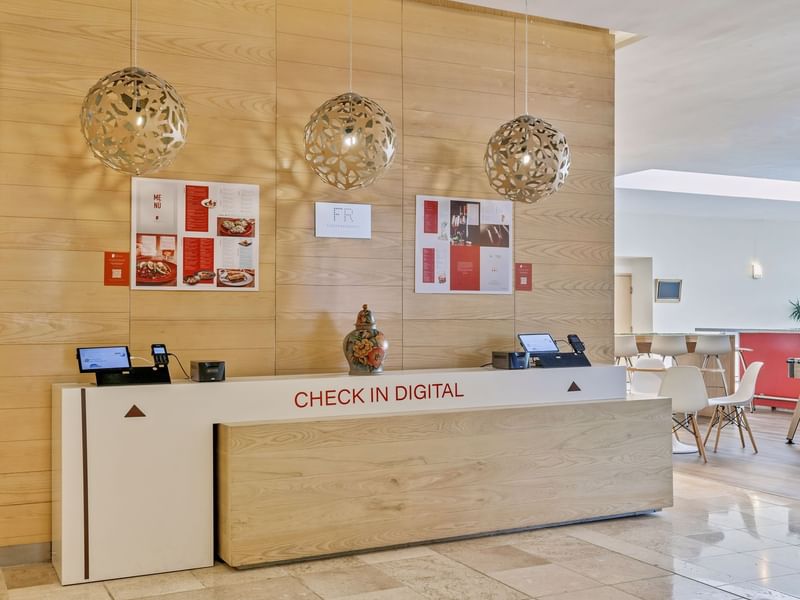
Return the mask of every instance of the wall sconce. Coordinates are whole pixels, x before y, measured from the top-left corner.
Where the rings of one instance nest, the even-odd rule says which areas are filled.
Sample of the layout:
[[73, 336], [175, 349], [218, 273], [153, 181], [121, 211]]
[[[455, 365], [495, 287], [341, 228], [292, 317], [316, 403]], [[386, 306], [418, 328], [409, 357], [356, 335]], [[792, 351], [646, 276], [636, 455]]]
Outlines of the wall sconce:
[[752, 265], [752, 279], [763, 279], [763, 269], [761, 264], [754, 262]]

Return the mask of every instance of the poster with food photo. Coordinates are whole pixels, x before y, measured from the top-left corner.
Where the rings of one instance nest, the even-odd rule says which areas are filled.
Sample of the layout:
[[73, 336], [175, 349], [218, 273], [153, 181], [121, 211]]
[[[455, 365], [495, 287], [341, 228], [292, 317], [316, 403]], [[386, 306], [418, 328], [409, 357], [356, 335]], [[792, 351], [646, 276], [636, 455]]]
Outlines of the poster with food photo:
[[132, 178], [132, 267], [136, 275], [132, 279], [131, 288], [153, 290], [163, 289], [193, 291], [252, 291], [258, 289], [259, 241], [257, 227], [259, 216], [259, 189], [257, 185], [142, 178]]
[[456, 198], [417, 195], [416, 202], [415, 292], [420, 293], [449, 293], [512, 294], [512, 222], [513, 210], [511, 201]]

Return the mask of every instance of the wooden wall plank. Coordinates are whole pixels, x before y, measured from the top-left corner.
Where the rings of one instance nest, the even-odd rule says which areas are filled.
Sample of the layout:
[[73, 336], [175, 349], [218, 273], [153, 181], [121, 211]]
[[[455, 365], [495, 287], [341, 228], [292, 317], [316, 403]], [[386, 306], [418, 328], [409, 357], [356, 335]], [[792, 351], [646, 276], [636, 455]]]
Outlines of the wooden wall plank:
[[23, 473], [12, 473], [0, 475], [0, 506], [35, 504], [48, 503], [51, 499], [51, 471], [38, 471]]

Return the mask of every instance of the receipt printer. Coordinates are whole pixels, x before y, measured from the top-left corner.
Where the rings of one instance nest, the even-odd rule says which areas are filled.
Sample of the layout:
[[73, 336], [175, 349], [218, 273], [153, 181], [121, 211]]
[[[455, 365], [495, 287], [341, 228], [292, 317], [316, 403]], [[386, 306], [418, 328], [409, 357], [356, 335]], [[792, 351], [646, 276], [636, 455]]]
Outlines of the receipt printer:
[[529, 367], [529, 360], [530, 356], [528, 351], [520, 352], [504, 352], [494, 351], [492, 354], [492, 367], [498, 369], [525, 369]]
[[192, 380], [196, 382], [204, 382], [225, 381], [225, 361], [191, 361], [190, 371]]

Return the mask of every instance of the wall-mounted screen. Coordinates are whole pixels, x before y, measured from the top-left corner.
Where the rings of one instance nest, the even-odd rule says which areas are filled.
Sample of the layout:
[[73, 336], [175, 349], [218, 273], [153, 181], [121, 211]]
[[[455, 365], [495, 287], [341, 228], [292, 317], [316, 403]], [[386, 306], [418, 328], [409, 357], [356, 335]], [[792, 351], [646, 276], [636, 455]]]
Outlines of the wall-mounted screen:
[[128, 346], [115, 346], [111, 347], [77, 348], [77, 356], [79, 364], [79, 369], [81, 373], [93, 373], [107, 371], [117, 371], [131, 369], [131, 364]]
[[655, 302], [679, 302], [681, 298], [682, 284], [682, 280], [676, 279], [655, 279]]

